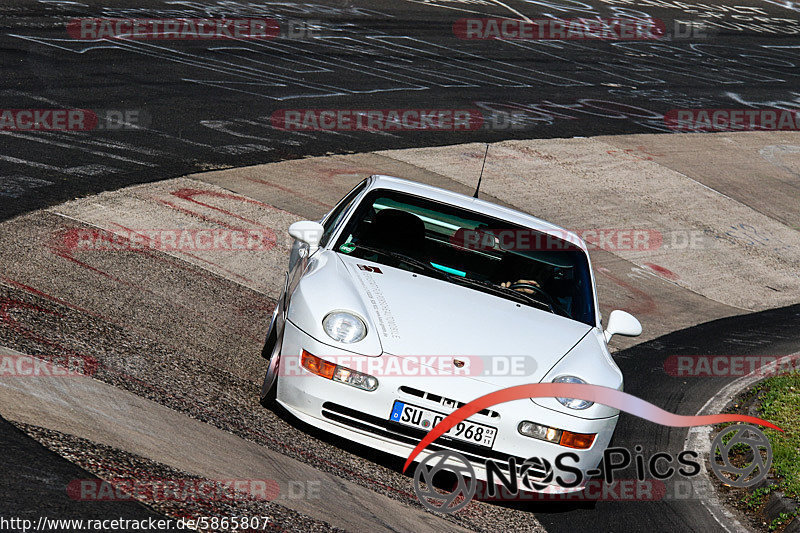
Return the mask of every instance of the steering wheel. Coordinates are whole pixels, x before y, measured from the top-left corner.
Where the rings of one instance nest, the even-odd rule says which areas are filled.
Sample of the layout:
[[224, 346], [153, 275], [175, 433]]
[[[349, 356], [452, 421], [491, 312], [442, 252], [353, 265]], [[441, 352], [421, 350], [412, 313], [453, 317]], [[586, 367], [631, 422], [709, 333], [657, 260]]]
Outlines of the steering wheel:
[[[517, 282], [510, 285], [508, 288], [513, 290], [522, 289], [529, 289], [544, 297], [545, 301], [541, 302], [548, 306], [551, 312], [558, 314], [556, 310], [557, 303], [550, 295], [537, 285], [532, 283]], [[521, 292], [521, 294], [526, 294], [528, 293]]]

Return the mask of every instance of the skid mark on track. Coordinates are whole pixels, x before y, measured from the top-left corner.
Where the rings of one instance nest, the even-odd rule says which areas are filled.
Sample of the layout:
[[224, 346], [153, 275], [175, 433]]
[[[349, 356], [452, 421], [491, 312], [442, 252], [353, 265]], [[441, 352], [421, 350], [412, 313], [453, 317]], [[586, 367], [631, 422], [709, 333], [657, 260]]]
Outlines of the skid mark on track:
[[[293, 183], [297, 183], [302, 187], [295, 187], [279, 182], [283, 180], [272, 180], [253, 177], [245, 177], [247, 181], [275, 189], [302, 200], [329, 210], [350, 187], [347, 183], [353, 182], [354, 178], [366, 178], [372, 175], [380, 173], [378, 169], [352, 165], [347, 162], [340, 160], [325, 158], [325, 161], [303, 161], [303, 166], [292, 174], [301, 173], [309, 177], [305, 179], [292, 179]], [[309, 190], [307, 186], [310, 182], [316, 184], [317, 191], [325, 191], [324, 196], [329, 198], [333, 195], [326, 194], [335, 191], [335, 199], [331, 202], [321, 200], [317, 197], [310, 196], [306, 194]]]
[[14, 299], [2, 297], [0, 300], [0, 323], [22, 334], [40, 342], [53, 344], [43, 338], [35, 334], [12, 317], [12, 312], [15, 309], [28, 309], [60, 318], [64, 318], [63, 314], [29, 303]]
[[[46, 345], [57, 349], [59, 353], [79, 357], [86, 357], [85, 355], [65, 346], [58, 342], [50, 340], [35, 333], [13, 318], [10, 312], [14, 309], [30, 309], [42, 313], [56, 316], [60, 318], [65, 318], [65, 315], [44, 308], [36, 305], [27, 303], [20, 300], [8, 298], [0, 298], [0, 323], [22, 335], [38, 343]], [[99, 361], [94, 370], [102, 369], [111, 374], [115, 374], [124, 380], [130, 380], [135, 382], [140, 385], [149, 386], [146, 382], [126, 372], [115, 369]], [[173, 399], [179, 399], [175, 395], [170, 395]], [[35, 357], [42, 357], [38, 355]]]
[[247, 180], [251, 182], [260, 184], [286, 192], [310, 202], [329, 209], [333, 207], [332, 205], [318, 200], [317, 199], [303, 194], [293, 189], [260, 179], [247, 177]]
[[[96, 237], [100, 234], [106, 234], [114, 239], [116, 244], [130, 243], [129, 239], [110, 230], [95, 227], [91, 230], [75, 227], [66, 227], [53, 234], [50, 245], [51, 249], [59, 256], [73, 261], [78, 261], [73, 255], [78, 251], [80, 240], [88, 230]], [[203, 269], [191, 269], [185, 262], [173, 260], [169, 254], [159, 254], [146, 249], [129, 246], [125, 251], [141, 254], [151, 260], [167, 264], [171, 267], [176, 267], [199, 276], [208, 281], [225, 286], [224, 280], [210, 272]], [[245, 281], [253, 281], [228, 270], [217, 264], [185, 251], [180, 252], [184, 254], [221, 269]], [[143, 241], [147, 242], [148, 237], [138, 231], [117, 223], [111, 222], [109, 224], [130, 233], [134, 233], [141, 236]], [[66, 218], [72, 218], [65, 215], [60, 215]]]
[[[287, 228], [298, 216], [261, 201], [209, 184], [186, 178], [180, 178], [154, 185], [144, 185], [104, 194], [92, 199], [75, 200], [50, 211], [76, 222], [75, 226], [86, 225], [109, 232], [113, 237], [135, 242], [130, 247], [148, 262], [152, 258], [163, 261], [171, 258], [178, 267], [194, 276], [200, 271], [217, 278], [214, 282], [216, 286], [224, 287], [223, 279], [266, 297], [280, 290], [277, 273], [282, 271], [290, 249], [289, 235], [274, 228]], [[125, 279], [139, 280], [139, 274], [122, 275], [107, 259], [94, 260], [82, 250], [127, 251], [128, 245], [116, 246], [114, 242], [107, 244], [105, 237], [86, 239], [72, 254], [73, 258]]]
[[229, 229], [235, 229], [233, 226], [226, 223], [221, 220], [210, 217], [199, 212], [182, 207], [173, 202], [159, 198], [154, 198], [155, 201], [170, 208], [187, 215], [198, 218], [206, 222], [220, 225], [222, 227]]
[[229, 193], [197, 189], [185, 188], [171, 192], [172, 195], [187, 201], [222, 213], [228, 216], [259, 226], [262, 226], [258, 222], [242, 216], [221, 207], [199, 201], [195, 197], [202, 196], [208, 196], [214, 198], [219, 198], [230, 199], [259, 206], [271, 210], [277, 210], [276, 208], [265, 203], [247, 197]]
[[665, 278], [671, 281], [675, 281], [680, 279], [679, 275], [666, 268], [656, 264], [652, 263], [643, 263], [643, 266], [650, 269], [661, 277]]
[[[182, 250], [181, 253], [192, 258], [220, 269], [244, 282], [255, 283], [255, 281], [243, 276], [212, 261], [203, 258], [195, 254]], [[161, 257], [160, 254], [155, 254], [146, 250], [136, 250], [137, 252], [142, 253], [155, 260], [167, 263], [171, 265], [193, 273], [197, 273], [197, 271], [189, 268], [184, 262], [171, 260], [166, 257]], [[219, 284], [224, 284], [223, 280], [213, 274], [204, 272], [202, 269], [199, 273], [204, 279], [213, 281]], [[126, 231], [140, 235], [145, 236], [135, 230], [116, 223], [111, 223], [112, 226], [118, 227]], [[274, 246], [275, 242], [274, 233], [273, 234], [272, 245]]]
[[[135, 331], [147, 336], [150, 332], [143, 328], [133, 325], [125, 325], [109, 317], [47, 293], [35, 288], [6, 277], [0, 275], [0, 282], [4, 282], [8, 286], [18, 289], [54, 303], [79, 312], [88, 316], [99, 319], [116, 326], [124, 330]], [[11, 324], [12, 316], [6, 315], [4, 320], [0, 320], [1, 323]], [[177, 347], [163, 341], [162, 342], [171, 349], [177, 351]], [[20, 300], [5, 299], [11, 302], [18, 302], [27, 305]], [[43, 310], [45, 308], [38, 308]]]
[[[261, 431], [251, 428], [235, 417], [207, 408], [188, 397], [176, 394], [155, 384], [140, 379], [127, 372], [98, 361], [95, 368], [103, 371], [120, 379], [124, 382], [131, 382], [154, 393], [157, 398], [167, 398], [180, 406], [180, 411], [194, 415], [198, 413], [204, 415], [199, 419], [209, 421], [211, 425], [224, 429], [234, 428], [235, 433], [246, 435], [247, 440], [261, 445], [265, 442], [269, 443], [271, 448], [293, 453], [308, 460], [309, 464], [318, 463], [324, 464], [339, 472], [358, 478], [369, 484], [400, 496], [408, 503], [416, 503], [416, 496], [411, 492], [396, 488], [351, 469], [344, 465], [321, 457], [305, 449], [285, 443]], [[16, 308], [28, 309], [62, 318], [66, 315], [39, 306], [11, 298], [0, 298], [0, 323], [37, 342], [57, 349], [60, 353], [81, 357], [85, 356], [59, 343], [36, 334], [13, 318], [11, 311]], [[60, 304], [69, 304], [60, 299], [49, 296], [34, 289], [32, 293], [46, 297]], [[225, 422], [220, 426], [213, 422]], [[8, 279], [15, 285], [22, 285]]]
[[[48, 245], [49, 251], [55, 255], [90, 271], [122, 285], [150, 295], [156, 299], [160, 299], [159, 295], [142, 284], [130, 282], [107, 272], [75, 257], [77, 241], [77, 236], [81, 228], [65, 228], [62, 235], [55, 237]], [[193, 274], [198, 274], [197, 269], [191, 269], [184, 263], [172, 261], [146, 250], [131, 250], [136, 253], [141, 253], [156, 261], [163, 261]], [[206, 315], [199, 311], [183, 304], [173, 301], [172, 304], [184, 311], [190, 316], [194, 316], [199, 323], [203, 323]], [[245, 337], [258, 342], [262, 340], [259, 336], [235, 330], [229, 326], [216, 326], [223, 331], [235, 332]], [[219, 278], [206, 274], [201, 271], [200, 276], [213, 279], [220, 283]], [[98, 229], [97, 231], [107, 233], [110, 237], [116, 234], [106, 230]], [[110, 252], [112, 253], [126, 253], [124, 252]]]
[[32, 287], [3, 276], [0, 276], [0, 280], [12, 286], [23, 290], [40, 297], [47, 299], [51, 301], [74, 309], [80, 312], [94, 317], [106, 319], [103, 315], [76, 305], [57, 297], [50, 295]]
[[627, 282], [619, 278], [612, 274], [610, 269], [603, 267], [598, 267], [596, 270], [630, 293], [634, 303], [626, 308], [623, 309], [633, 314], [641, 314], [648, 315], [657, 313], [657, 307], [656, 303], [651, 296]]
[[[14, 317], [14, 310], [30, 310], [43, 315], [49, 315], [62, 320], [67, 320], [67, 314], [11, 297], [0, 297], [0, 325], [14, 331], [21, 336], [48, 348], [48, 355], [36, 354], [36, 358], [58, 358], [65, 355], [71, 358], [80, 358], [87, 363], [79, 373], [96, 378], [97, 371], [101, 370], [126, 382], [131, 382], [179, 402], [183, 408], [196, 407], [205, 413], [213, 414], [213, 412], [197, 406], [194, 401], [178, 396], [133, 375], [126, 371], [109, 365], [90, 355], [73, 349], [62, 343], [43, 336]], [[115, 326], [123, 333], [140, 332], [144, 333], [144, 329], [128, 324], [123, 324], [103, 315], [91, 312], [71, 303], [10, 279], [0, 276], [0, 280], [26, 292], [64, 307]], [[179, 348], [159, 337], [158, 342], [175, 353], [181, 353]], [[230, 374], [228, 370], [220, 367], [219, 371]]]

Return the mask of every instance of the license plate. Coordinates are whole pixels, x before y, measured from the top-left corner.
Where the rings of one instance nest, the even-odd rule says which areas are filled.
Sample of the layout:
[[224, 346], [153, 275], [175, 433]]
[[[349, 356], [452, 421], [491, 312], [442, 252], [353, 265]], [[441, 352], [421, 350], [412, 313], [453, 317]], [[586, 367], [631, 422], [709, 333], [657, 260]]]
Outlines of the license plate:
[[[422, 429], [428, 431], [448, 415], [395, 400], [390, 417], [391, 421], [404, 425]], [[466, 420], [459, 423], [448, 431], [444, 435], [451, 438], [492, 448], [498, 429]]]

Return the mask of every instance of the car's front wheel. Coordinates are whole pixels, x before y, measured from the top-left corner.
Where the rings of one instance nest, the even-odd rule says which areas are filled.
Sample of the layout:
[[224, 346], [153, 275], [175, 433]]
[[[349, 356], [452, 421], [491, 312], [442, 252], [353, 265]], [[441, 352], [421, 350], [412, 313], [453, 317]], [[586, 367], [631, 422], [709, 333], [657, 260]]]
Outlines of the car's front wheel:
[[263, 407], [271, 407], [275, 404], [278, 376], [278, 368], [281, 344], [278, 340], [278, 328], [273, 323], [262, 351], [262, 355], [268, 362], [268, 366], [264, 381], [261, 389], [260, 402]]

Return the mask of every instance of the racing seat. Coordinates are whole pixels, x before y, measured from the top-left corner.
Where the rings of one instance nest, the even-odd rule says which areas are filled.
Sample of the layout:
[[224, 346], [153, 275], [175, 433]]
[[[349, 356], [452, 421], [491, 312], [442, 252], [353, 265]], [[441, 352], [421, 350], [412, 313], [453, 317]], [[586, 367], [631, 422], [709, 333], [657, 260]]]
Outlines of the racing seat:
[[410, 213], [400, 210], [387, 208], [380, 211], [376, 214], [373, 222], [361, 237], [361, 242], [365, 245], [373, 247], [407, 253], [416, 251], [417, 254], [425, 249], [425, 227], [423, 221], [418, 217]]

